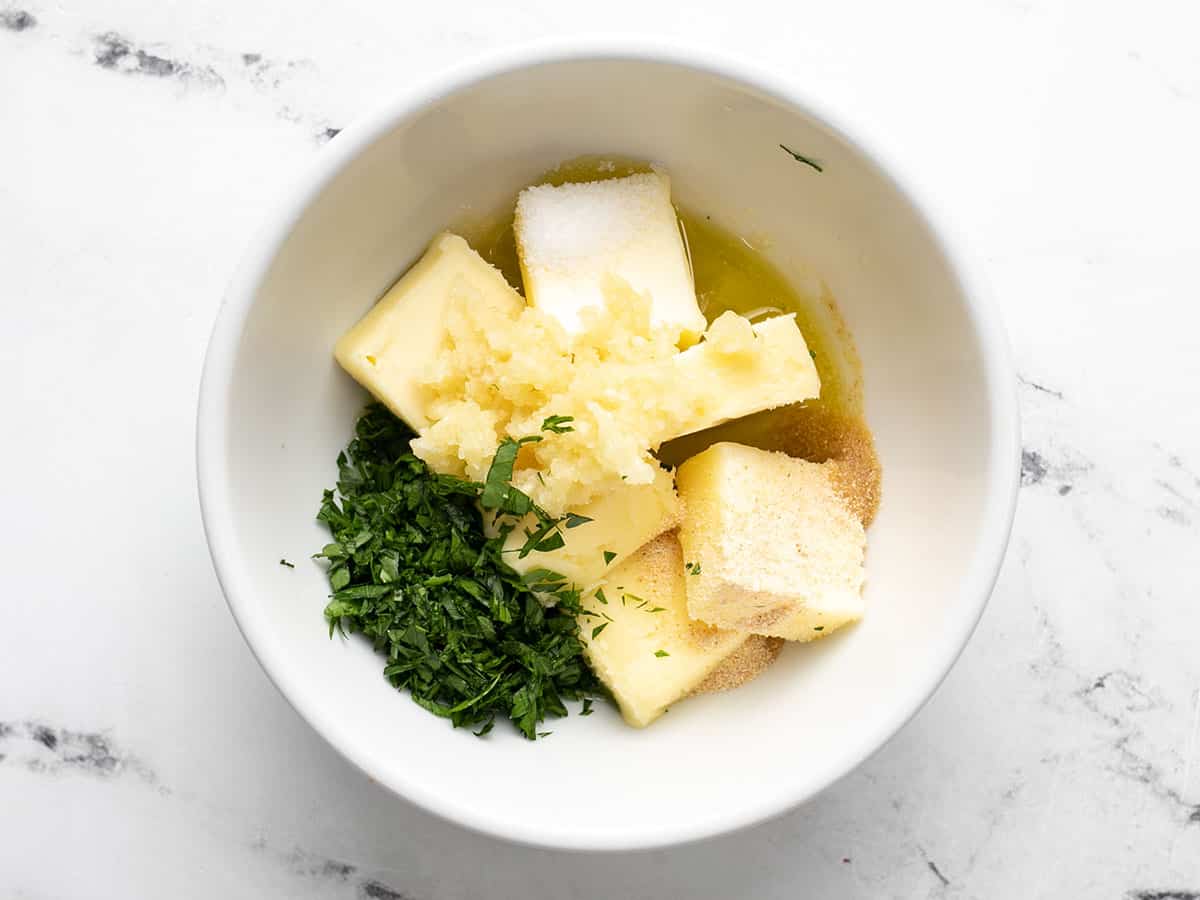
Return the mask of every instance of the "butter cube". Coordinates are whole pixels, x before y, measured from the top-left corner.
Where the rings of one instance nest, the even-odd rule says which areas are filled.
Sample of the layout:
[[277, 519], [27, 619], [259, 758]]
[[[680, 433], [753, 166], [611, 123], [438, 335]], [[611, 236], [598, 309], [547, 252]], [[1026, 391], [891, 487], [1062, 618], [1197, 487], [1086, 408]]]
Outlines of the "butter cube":
[[415, 430], [430, 425], [421, 389], [421, 377], [442, 348], [445, 334], [445, 314], [460, 297], [470, 303], [492, 305], [516, 316], [525, 303], [499, 271], [488, 264], [460, 236], [444, 232], [434, 239], [422, 258], [386, 292], [373, 308], [335, 344], [335, 357], [345, 370], [374, 396]]
[[820, 379], [804, 338], [792, 315], [778, 316], [752, 324], [747, 319], [727, 311], [713, 322], [701, 343], [682, 352], [672, 360], [680, 390], [687, 392], [691, 405], [687, 421], [674, 437], [709, 428], [730, 420], [819, 396]]
[[605, 305], [605, 283], [617, 278], [651, 299], [651, 322], [674, 328], [676, 342], [684, 347], [697, 341], [707, 323], [697, 304], [691, 269], [670, 195], [670, 179], [662, 173], [647, 173], [609, 180], [574, 184], [533, 186], [521, 192], [517, 201], [514, 229], [526, 294], [530, 304], [557, 318], [571, 334], [581, 329], [580, 310]]
[[866, 532], [834, 488], [828, 464], [818, 464], [733, 443], [718, 443], [679, 466], [676, 482], [687, 513], [679, 531], [685, 560], [701, 571], [686, 578], [689, 615], [713, 625], [798, 641], [813, 640], [862, 617]]
[[626, 723], [643, 728], [661, 715], [667, 707], [698, 688], [719, 665], [746, 644], [751, 635], [716, 628], [688, 619], [683, 556], [676, 534], [668, 532], [651, 541], [609, 574], [601, 594], [588, 594], [583, 601], [585, 612], [580, 618], [580, 631], [589, 664], [614, 695]]
[[[682, 511], [670, 471], [659, 469], [652, 482], [638, 485], [624, 484], [571, 512], [591, 520], [571, 528], [561, 527], [564, 546], [551, 551], [534, 551], [520, 559], [517, 552], [526, 541], [525, 531], [537, 529], [537, 519], [532, 513], [507, 536], [503, 549], [505, 562], [521, 574], [541, 568], [557, 572], [581, 590], [590, 589], [602, 580], [611, 569], [659, 534], [678, 525]], [[485, 518], [485, 527], [489, 534], [496, 534], [495, 522]]]

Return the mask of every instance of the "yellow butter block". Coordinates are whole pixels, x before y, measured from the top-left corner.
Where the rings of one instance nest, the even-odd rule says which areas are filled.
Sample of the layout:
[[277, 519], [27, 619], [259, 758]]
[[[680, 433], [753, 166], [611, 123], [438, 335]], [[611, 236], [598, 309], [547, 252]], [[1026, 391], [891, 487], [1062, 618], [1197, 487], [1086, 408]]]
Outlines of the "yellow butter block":
[[[565, 546], [551, 551], [533, 551], [521, 559], [517, 553], [526, 540], [526, 531], [536, 529], [539, 522], [532, 513], [506, 538], [503, 551], [505, 561], [521, 574], [541, 568], [556, 572], [580, 590], [590, 589], [603, 580], [612, 569], [650, 540], [679, 524], [681, 509], [670, 472], [659, 469], [651, 484], [623, 485], [572, 511], [575, 515], [592, 520], [571, 528], [560, 527]], [[485, 521], [485, 528], [492, 534], [496, 533], [494, 522]]]
[[672, 438], [709, 428], [740, 417], [817, 397], [820, 393], [820, 379], [805, 340], [792, 315], [777, 316], [754, 324], [730, 311], [714, 320], [702, 342], [678, 354], [672, 361], [679, 390], [689, 398], [690, 408], [684, 421]]
[[866, 532], [834, 488], [828, 466], [733, 443], [719, 443], [683, 463], [677, 471], [677, 486], [686, 511], [679, 535], [686, 560], [701, 571], [686, 580], [690, 616], [713, 625], [799, 641], [813, 640], [862, 617]]
[[457, 302], [496, 307], [515, 317], [526, 304], [506, 280], [459, 236], [444, 232], [435, 238], [424, 255], [335, 346], [335, 358], [352, 377], [416, 431], [429, 424], [421, 382], [424, 373], [443, 348], [446, 312]]
[[584, 598], [585, 613], [579, 620], [587, 661], [613, 694], [627, 723], [642, 728], [658, 718], [668, 706], [692, 693], [722, 663], [746, 643], [750, 635], [718, 629], [688, 618], [683, 554], [675, 532], [668, 532], [653, 540], [611, 572], [600, 594], [591, 593]]
[[648, 173], [597, 182], [535, 186], [522, 191], [517, 202], [514, 227], [526, 295], [531, 305], [557, 318], [572, 333], [582, 329], [580, 313], [585, 307], [603, 307], [613, 279], [650, 298], [652, 323], [673, 328], [673, 339], [683, 347], [694, 343], [707, 325], [696, 299], [691, 269], [670, 194], [670, 179], [662, 173]]

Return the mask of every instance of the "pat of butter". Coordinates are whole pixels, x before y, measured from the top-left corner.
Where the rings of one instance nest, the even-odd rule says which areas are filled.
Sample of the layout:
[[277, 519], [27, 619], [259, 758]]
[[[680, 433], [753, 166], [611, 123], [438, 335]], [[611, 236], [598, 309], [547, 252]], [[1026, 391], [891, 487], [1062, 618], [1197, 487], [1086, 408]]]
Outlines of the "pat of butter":
[[673, 358], [679, 390], [687, 392], [691, 403], [687, 419], [672, 438], [715, 426], [730, 420], [820, 396], [820, 378], [803, 336], [792, 315], [778, 316], [753, 324], [731, 312], [725, 312], [713, 322], [701, 343], [684, 351]]
[[[536, 529], [538, 520], [532, 513], [507, 536], [503, 549], [504, 559], [514, 569], [521, 574], [541, 568], [556, 572], [580, 589], [588, 589], [600, 582], [611, 569], [651, 539], [679, 524], [681, 509], [670, 472], [659, 469], [652, 483], [637, 485], [624, 484], [571, 512], [592, 520], [571, 528], [561, 527], [565, 546], [551, 551], [534, 551], [519, 559], [517, 552], [526, 541], [525, 531]], [[485, 528], [490, 535], [496, 534], [495, 524], [485, 517]]]
[[676, 343], [686, 347], [696, 342], [707, 325], [696, 301], [691, 269], [670, 195], [670, 178], [658, 172], [610, 180], [558, 186], [544, 185], [522, 190], [517, 201], [514, 229], [526, 294], [530, 304], [557, 318], [568, 332], [578, 332], [582, 325], [580, 313], [583, 308], [605, 306], [605, 283], [617, 278], [651, 299], [651, 322], [674, 328]]
[[644, 727], [659, 717], [668, 706], [692, 693], [717, 666], [746, 643], [749, 634], [719, 629], [690, 619], [687, 610], [683, 553], [674, 531], [659, 536], [610, 573], [603, 588], [604, 603], [596, 593], [586, 594], [582, 602], [585, 612], [579, 619], [581, 637], [589, 664], [614, 695], [625, 721], [636, 727]]
[[335, 358], [351, 376], [415, 430], [430, 425], [421, 388], [421, 377], [442, 348], [446, 329], [444, 316], [453, 303], [463, 297], [468, 303], [491, 305], [516, 315], [525, 304], [519, 294], [506, 282], [502, 274], [471, 249], [462, 237], [444, 232], [435, 238], [424, 255], [376, 304], [335, 346]]
[[721, 442], [685, 462], [678, 469], [677, 482], [687, 512], [678, 534], [686, 557], [700, 566], [700, 573], [687, 578], [688, 610], [694, 618], [717, 626], [799, 641], [814, 640], [862, 617], [866, 531], [833, 486], [830, 463], [820, 464], [734, 443]]

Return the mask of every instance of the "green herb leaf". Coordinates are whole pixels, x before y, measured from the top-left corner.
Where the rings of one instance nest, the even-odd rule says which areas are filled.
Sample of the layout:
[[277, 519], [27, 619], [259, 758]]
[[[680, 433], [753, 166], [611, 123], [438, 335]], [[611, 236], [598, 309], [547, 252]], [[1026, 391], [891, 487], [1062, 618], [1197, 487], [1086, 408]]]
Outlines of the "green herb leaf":
[[347, 587], [334, 593], [334, 600], [353, 600], [381, 598], [393, 592], [393, 588], [389, 585], [383, 584], [365, 584]]
[[507, 437], [498, 447], [486, 477], [483, 491], [480, 497], [480, 502], [484, 509], [496, 509], [503, 503], [507, 496], [515, 462], [520, 446], [519, 442]]
[[667, 651], [660, 649], [654, 652], [655, 657], [662, 658], [668, 657], [671, 655]]
[[796, 161], [809, 166], [818, 172], [823, 172], [823, 167], [815, 161], [792, 150], [783, 144], [779, 144], [779, 147], [793, 157]]
[[565, 526], [570, 529], [594, 521], [592, 518], [569, 512], [565, 518]]
[[602, 587], [596, 589], [594, 596], [601, 604], [607, 605], [608, 602], [606, 596]]
[[565, 423], [574, 422], [573, 416], [563, 416], [553, 415], [545, 419], [541, 426], [541, 430], [560, 434], [574, 431], [574, 427]]
[[561, 548], [565, 543], [560, 532], [557, 530], [560, 520], [546, 519], [535, 529], [526, 531], [526, 540], [518, 552], [518, 558], [523, 559], [534, 551], [545, 552]]
[[606, 565], [610, 564], [616, 558], [617, 554], [611, 551], [604, 551], [603, 554], [604, 560]]
[[335, 569], [331, 569], [329, 575], [331, 586], [336, 592], [349, 584], [351, 576], [349, 568], [344, 565]]
[[325, 607], [325, 617], [331, 621], [344, 617], [355, 615], [360, 611], [360, 604], [353, 603], [345, 600], [333, 600]]
[[579, 715], [584, 716], [592, 715], [593, 710], [593, 700], [589, 697], [585, 697]]
[[593, 627], [591, 635], [592, 639], [594, 639], [600, 635], [609, 623], [605, 622]]
[[498, 507], [499, 511], [504, 514], [519, 517], [523, 516], [535, 508], [533, 501], [529, 496], [515, 487], [508, 485], [505, 490], [503, 497]]
[[814, 626], [813, 630], [819, 632], [824, 630], [824, 626]]
[[293, 569], [295, 568], [294, 564], [293, 564], [284, 558], [281, 558], [278, 565]]
[[539, 552], [549, 552], [561, 548], [565, 545], [565, 541], [561, 533], [555, 531], [546, 538], [538, 543], [535, 549]]
[[544, 568], [538, 568], [525, 573], [522, 577], [523, 582], [528, 586], [531, 591], [542, 593], [555, 593], [566, 587], [566, 581], [562, 575]]

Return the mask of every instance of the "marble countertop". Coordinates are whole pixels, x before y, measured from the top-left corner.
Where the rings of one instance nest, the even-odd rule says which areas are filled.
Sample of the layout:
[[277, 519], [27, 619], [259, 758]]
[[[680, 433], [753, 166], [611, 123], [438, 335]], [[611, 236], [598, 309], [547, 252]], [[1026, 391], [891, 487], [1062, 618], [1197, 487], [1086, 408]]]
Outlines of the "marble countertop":
[[[0, 634], [0, 896], [44, 900], [106, 897], [493, 898], [1099, 898], [1200, 900], [1200, 291], [1196, 267], [1200, 252], [1200, 9], [1190, 0], [1120, 4], [1067, 0], [670, 4], [611, 0], [602, 7], [520, 0], [493, 12], [482, 4], [296, 0], [0, 0], [0, 290], [4, 314], [2, 350], [5, 627]], [[1015, 346], [1025, 427], [1023, 486], [1012, 544], [989, 609], [962, 659], [930, 704], [872, 760], [801, 810], [733, 836], [666, 852], [586, 857], [515, 847], [462, 831], [384, 793], [340, 758], [284, 703], [253, 660], [227, 612], [205, 550], [194, 485], [193, 418], [202, 354], [224, 284], [264, 209], [338, 129], [397, 85], [481, 50], [532, 37], [577, 33], [602, 23], [751, 54], [848, 110], [945, 197], [989, 270]]]

